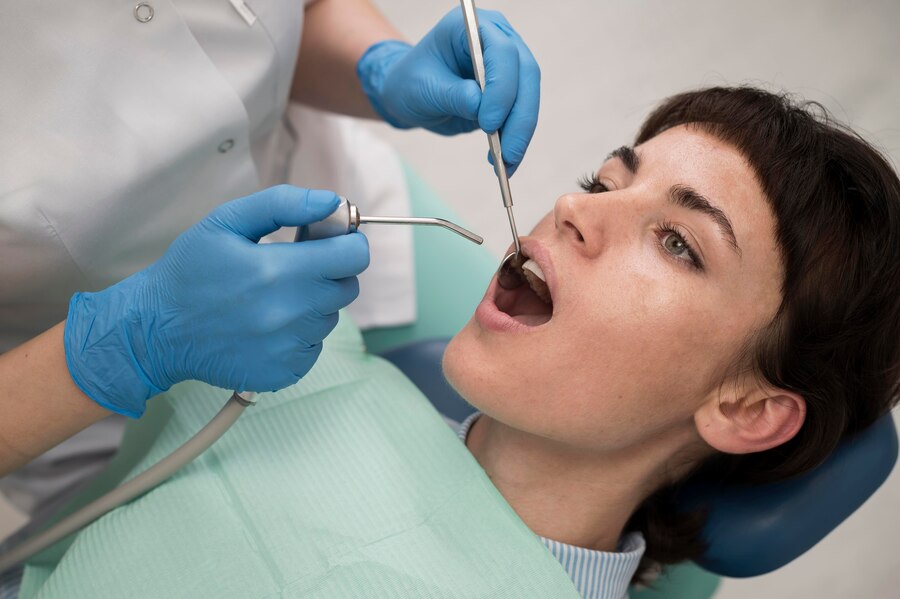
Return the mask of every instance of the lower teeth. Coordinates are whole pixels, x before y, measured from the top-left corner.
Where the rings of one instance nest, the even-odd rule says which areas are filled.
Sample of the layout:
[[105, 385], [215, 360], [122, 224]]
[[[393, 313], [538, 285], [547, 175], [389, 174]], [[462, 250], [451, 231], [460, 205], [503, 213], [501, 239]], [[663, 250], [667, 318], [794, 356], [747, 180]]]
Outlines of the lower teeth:
[[523, 270], [526, 279], [528, 283], [537, 296], [544, 302], [549, 304], [551, 301], [549, 290], [545, 282], [528, 270]]

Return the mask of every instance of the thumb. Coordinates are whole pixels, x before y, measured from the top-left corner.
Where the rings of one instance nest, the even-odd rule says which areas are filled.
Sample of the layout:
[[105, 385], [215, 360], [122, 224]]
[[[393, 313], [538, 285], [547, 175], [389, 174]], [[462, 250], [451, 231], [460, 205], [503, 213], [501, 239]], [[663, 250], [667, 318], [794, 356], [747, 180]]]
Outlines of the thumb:
[[432, 108], [445, 117], [456, 117], [471, 121], [477, 121], [482, 94], [479, 86], [476, 81], [469, 79], [462, 79], [449, 73], [441, 75], [432, 83], [430, 97]]
[[335, 193], [327, 190], [312, 190], [286, 185], [279, 185], [221, 205], [209, 215], [208, 219], [225, 228], [254, 242], [282, 227], [306, 225], [324, 219], [339, 206], [339, 198]]

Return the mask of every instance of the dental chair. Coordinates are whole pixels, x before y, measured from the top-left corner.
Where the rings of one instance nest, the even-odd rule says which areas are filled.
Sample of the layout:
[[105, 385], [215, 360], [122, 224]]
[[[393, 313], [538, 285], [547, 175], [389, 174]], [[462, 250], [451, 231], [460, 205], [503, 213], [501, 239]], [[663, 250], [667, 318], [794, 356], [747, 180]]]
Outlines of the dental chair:
[[[753, 577], [779, 569], [810, 549], [864, 503], [887, 478], [898, 456], [898, 437], [890, 413], [863, 432], [843, 442], [825, 463], [801, 477], [780, 483], [751, 487], [727, 487], [695, 486], [685, 492], [685, 510], [704, 505], [710, 510], [703, 534], [709, 549], [695, 564], [682, 564], [672, 568], [649, 589], [631, 590], [631, 599], [701, 599], [712, 596], [719, 582], [719, 576]], [[482, 248], [459, 243], [454, 248], [452, 261], [446, 258], [446, 239], [440, 239], [440, 233], [413, 228], [416, 271], [418, 319], [413, 325], [367, 331], [364, 336], [369, 351], [383, 356], [402, 370], [443, 414], [460, 422], [475, 410], [446, 383], [441, 370], [441, 361], [448, 339], [468, 321], [481, 298], [497, 262]], [[414, 213], [459, 220], [415, 174], [407, 169], [406, 173]], [[432, 268], [435, 263], [441, 263], [442, 269]]]

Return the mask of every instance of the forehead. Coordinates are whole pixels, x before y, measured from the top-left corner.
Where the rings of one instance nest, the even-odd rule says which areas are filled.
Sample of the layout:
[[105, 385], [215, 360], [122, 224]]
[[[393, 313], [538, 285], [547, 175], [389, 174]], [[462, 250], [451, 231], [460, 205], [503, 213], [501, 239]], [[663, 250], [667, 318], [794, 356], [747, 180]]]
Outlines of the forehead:
[[663, 132], [635, 148], [640, 160], [639, 178], [647, 177], [650, 182], [665, 188], [678, 184], [691, 186], [709, 199], [712, 204], [723, 210], [733, 225], [738, 242], [743, 251], [742, 261], [760, 260], [777, 264], [779, 254], [775, 237], [776, 223], [774, 214], [753, 168], [741, 152], [731, 145], [695, 127], [681, 125]]
[[650, 175], [661, 178], [680, 178], [680, 183], [691, 185], [712, 199], [719, 199], [723, 202], [738, 201], [746, 196], [765, 201], [765, 197], [754, 170], [745, 157], [735, 147], [700, 129], [687, 125], [679, 125], [663, 132], [634, 148], [641, 159], [641, 167], [651, 171]]
[[742, 248], [741, 229], [745, 233], [743, 237], [760, 235], [762, 229], [768, 229], [774, 234], [775, 217], [753, 167], [738, 149], [710, 134], [693, 127], [679, 125], [661, 133], [636, 147], [635, 151], [640, 157], [639, 177], [645, 177], [663, 186], [680, 185], [689, 185], [705, 196], [716, 206], [726, 213], [734, 226]]

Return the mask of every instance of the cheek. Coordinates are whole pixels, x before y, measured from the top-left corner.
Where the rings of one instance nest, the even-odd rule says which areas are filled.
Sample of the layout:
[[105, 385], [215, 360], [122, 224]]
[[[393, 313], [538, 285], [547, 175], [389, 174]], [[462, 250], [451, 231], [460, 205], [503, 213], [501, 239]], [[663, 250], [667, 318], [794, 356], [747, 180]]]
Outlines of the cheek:
[[698, 389], [696, 383], [705, 382], [704, 375], [715, 370], [716, 364], [724, 358], [722, 352], [732, 344], [738, 326], [727, 317], [727, 305], [723, 306], [716, 295], [711, 293], [697, 294], [697, 287], [674, 283], [674, 278], [667, 281], [631, 273], [615, 291], [599, 301], [586, 298], [581, 308], [583, 315], [581, 333], [573, 335], [571, 351], [590, 356], [596, 367], [625, 385], [628, 380], [651, 389], [659, 381], [659, 387], [684, 382], [685, 391]]
[[544, 353], [547, 363], [570, 366], [557, 372], [545, 372], [536, 367], [534, 373], [548, 375], [557, 385], [545, 403], [555, 419], [571, 427], [567, 434], [577, 434], [585, 441], [592, 438], [605, 444], [620, 445], [648, 435], [673, 422], [687, 419], [716, 387], [721, 374], [743, 337], [743, 326], [722, 316], [723, 307], [708, 295], [700, 301], [687, 289], [657, 283], [655, 279], [632, 275], [613, 292], [585, 299], [579, 307], [580, 318], [561, 333], [561, 343], [552, 345], [552, 353]]
[[488, 333], [471, 321], [450, 343], [444, 358], [445, 375], [458, 392], [479, 410], [517, 428], [578, 446], [607, 449], [621, 447], [658, 434], [668, 426], [688, 420], [718, 380], [718, 376], [747, 332], [745, 311], [714, 291], [659, 262], [633, 255], [605, 263], [630, 265], [579, 276], [579, 287], [564, 314], [559, 314], [545, 332], [513, 337]]
[[567, 323], [543, 338], [535, 336], [511, 340], [485, 334], [470, 324], [451, 341], [444, 356], [443, 367], [447, 379], [466, 400], [481, 411], [513, 427], [568, 444], [597, 449], [622, 447], [654, 433], [675, 419], [675, 404], [670, 401], [659, 403], [659, 389], [647, 385], [657, 380], [659, 359], [646, 353], [658, 354], [669, 349], [665, 342], [654, 346], [652, 337], [637, 338], [630, 320], [622, 317], [611, 319], [618, 327], [576, 327]]

